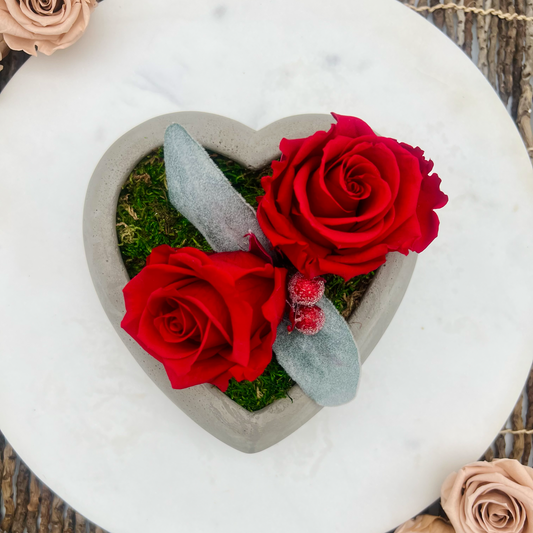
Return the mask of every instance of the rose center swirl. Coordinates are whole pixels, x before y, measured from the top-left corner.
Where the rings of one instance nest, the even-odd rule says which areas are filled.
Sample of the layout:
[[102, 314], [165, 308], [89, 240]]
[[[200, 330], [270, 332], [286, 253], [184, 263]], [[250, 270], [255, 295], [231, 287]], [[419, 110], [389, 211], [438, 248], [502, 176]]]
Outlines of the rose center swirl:
[[359, 199], [366, 198], [369, 194], [369, 188], [368, 184], [364, 183], [364, 177], [360, 176], [346, 176], [344, 180], [346, 188], [351, 194], [355, 198]]
[[64, 0], [23, 0], [29, 10], [30, 10], [37, 15], [52, 15], [58, 13], [63, 8], [64, 4]]
[[508, 523], [514, 521], [515, 518], [507, 503], [497, 501], [497, 502], [488, 500], [482, 503], [478, 509], [478, 514], [480, 523], [500, 529], [506, 527]]

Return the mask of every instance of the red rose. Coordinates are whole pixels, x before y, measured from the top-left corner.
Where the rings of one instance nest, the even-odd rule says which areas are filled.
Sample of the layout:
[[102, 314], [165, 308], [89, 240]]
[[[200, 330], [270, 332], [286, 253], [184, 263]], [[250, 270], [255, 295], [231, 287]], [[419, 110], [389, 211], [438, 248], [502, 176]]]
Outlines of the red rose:
[[329, 132], [320, 131], [305, 139], [289, 140], [283, 139], [280, 145], [282, 159], [272, 163], [273, 175], [262, 178], [265, 195], [260, 198], [257, 215], [261, 228], [274, 247], [282, 251], [300, 272], [310, 278], [323, 274], [334, 273], [347, 279], [372, 271], [384, 263], [387, 252], [398, 251], [406, 256], [409, 250], [422, 252], [438, 234], [439, 220], [434, 210], [444, 206], [449, 198], [439, 190], [441, 181], [437, 174], [430, 174], [434, 164], [423, 157], [423, 151], [392, 139], [377, 136], [366, 123], [358, 119], [333, 114], [338, 124], [333, 124]]
[[272, 357], [272, 345], [285, 308], [286, 292], [285, 285], [286, 269], [278, 268], [249, 252], [233, 252], [208, 254], [193, 248], [173, 249], [165, 244], [154, 249], [148, 258], [146, 267], [128, 283], [124, 290], [126, 313], [121, 325], [145, 350], [164, 365], [173, 388], [181, 389], [203, 383], [211, 383], [225, 391], [231, 378], [252, 381], [262, 374]]

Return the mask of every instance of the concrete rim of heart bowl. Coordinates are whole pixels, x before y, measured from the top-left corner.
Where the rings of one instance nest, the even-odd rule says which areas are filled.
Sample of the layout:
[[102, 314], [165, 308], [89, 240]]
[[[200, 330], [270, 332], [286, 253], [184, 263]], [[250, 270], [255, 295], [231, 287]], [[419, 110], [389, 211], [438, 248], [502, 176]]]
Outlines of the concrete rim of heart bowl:
[[[278, 121], [258, 131], [226, 117], [200, 112], [179, 112], [156, 117], [129, 131], [112, 145], [100, 161], [91, 178], [86, 195], [83, 220], [84, 243], [88, 265], [97, 294], [107, 315], [116, 331], [133, 356], [158, 387], [186, 414], [208, 432], [230, 446], [245, 453], [259, 452], [279, 442], [299, 428], [322, 409], [296, 385], [289, 391], [290, 397], [276, 401], [263, 409], [252, 413], [244, 409], [211, 384], [200, 385], [183, 390], [172, 390], [163, 365], [147, 354], [119, 325], [125, 312], [122, 290], [129, 280], [118, 246], [116, 230], [116, 214], [118, 198], [123, 184], [141, 159], [163, 144], [165, 130], [170, 124], [179, 123], [204, 147], [234, 160], [244, 166], [260, 169], [279, 156], [279, 143], [282, 138], [302, 138], [321, 130], [328, 130], [333, 120], [330, 115], [314, 114], [293, 116]], [[377, 272], [360, 305], [350, 317], [348, 323], [360, 350], [361, 362], [366, 360], [387, 328], [399, 306], [409, 284], [418, 257], [414, 253], [404, 256], [398, 253], [390, 253], [385, 264]]]

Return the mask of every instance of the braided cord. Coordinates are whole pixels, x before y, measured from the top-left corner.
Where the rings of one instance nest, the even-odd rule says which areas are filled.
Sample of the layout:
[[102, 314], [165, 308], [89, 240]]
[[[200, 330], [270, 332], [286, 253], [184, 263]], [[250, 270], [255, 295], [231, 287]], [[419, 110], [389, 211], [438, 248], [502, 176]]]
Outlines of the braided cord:
[[417, 7], [410, 5], [405, 6], [419, 13], [428, 11], [427, 12], [432, 13], [438, 10], [446, 10], [451, 9], [457, 11], [461, 11], [474, 13], [474, 14], [487, 16], [489, 15], [496, 16], [503, 20], [512, 21], [517, 20], [522, 21], [533, 22], [533, 18], [515, 13], [507, 13], [492, 8], [487, 10], [476, 7], [468, 7], [451, 3], [452, 4], [439, 4], [432, 6], [425, 6]]

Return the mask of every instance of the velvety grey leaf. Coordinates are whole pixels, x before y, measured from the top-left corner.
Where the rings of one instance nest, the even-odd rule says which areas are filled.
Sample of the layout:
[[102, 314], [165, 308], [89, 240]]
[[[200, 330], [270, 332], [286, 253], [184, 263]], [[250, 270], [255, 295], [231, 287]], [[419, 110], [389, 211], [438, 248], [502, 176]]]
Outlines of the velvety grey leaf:
[[239, 251], [248, 251], [249, 240], [246, 234], [253, 233], [268, 252], [273, 253], [270, 243], [263, 233], [257, 221], [255, 211], [233, 187], [202, 146], [193, 139], [181, 125], [173, 124], [166, 129], [164, 152], [169, 198], [173, 206], [195, 226], [204, 236], [212, 248], [218, 252]]
[[291, 334], [287, 330], [287, 322], [283, 321], [278, 327], [276, 340], [273, 349], [276, 354], [278, 361], [285, 370], [309, 397], [322, 406], [337, 406], [351, 401], [356, 395], [360, 374], [360, 358], [357, 346], [346, 321], [338, 312], [330, 300], [322, 298], [318, 304], [325, 313], [326, 319], [324, 328], [314, 336], [305, 335], [295, 330]]

